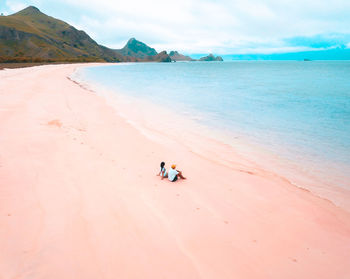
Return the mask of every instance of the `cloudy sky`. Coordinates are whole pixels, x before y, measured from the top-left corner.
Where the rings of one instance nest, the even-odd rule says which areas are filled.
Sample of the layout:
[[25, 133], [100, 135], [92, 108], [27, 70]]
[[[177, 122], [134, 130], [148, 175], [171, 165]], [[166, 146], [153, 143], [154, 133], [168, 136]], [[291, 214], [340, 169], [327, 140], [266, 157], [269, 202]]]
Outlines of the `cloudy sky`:
[[30, 5], [38, 7], [42, 12], [65, 21], [86, 32], [99, 43], [114, 48], [121, 48], [130, 37], [134, 37], [154, 47], [159, 51], [164, 50], [178, 50], [187, 54], [212, 52], [217, 54], [274, 53], [329, 49], [336, 48], [350, 48], [350, 0], [215, 0], [148, 0], [76, 0], [0, 0], [0, 11], [6, 15], [13, 13]]

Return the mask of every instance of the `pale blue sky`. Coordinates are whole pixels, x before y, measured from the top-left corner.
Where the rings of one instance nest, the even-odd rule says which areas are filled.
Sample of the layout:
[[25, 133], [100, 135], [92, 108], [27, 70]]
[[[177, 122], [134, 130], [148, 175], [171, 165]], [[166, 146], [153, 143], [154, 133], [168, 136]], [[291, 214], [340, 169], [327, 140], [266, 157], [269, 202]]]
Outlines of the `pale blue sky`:
[[207, 53], [211, 52], [223, 54], [240, 53], [277, 53], [316, 50], [324, 50], [336, 48], [350, 48], [350, 0], [317, 1], [313, 0], [219, 0], [215, 1], [205, 0], [179, 0], [175, 1], [161, 0], [146, 1], [136, 0], [119, 1], [107, 0], [82, 0], [78, 1], [64, 0], [0, 0], [0, 12], [10, 14], [30, 5], [38, 7], [42, 12], [63, 20], [86, 32], [99, 43], [114, 48], [121, 48], [130, 37], [134, 37], [154, 47], [159, 51], [164, 50], [178, 50], [185, 53]]

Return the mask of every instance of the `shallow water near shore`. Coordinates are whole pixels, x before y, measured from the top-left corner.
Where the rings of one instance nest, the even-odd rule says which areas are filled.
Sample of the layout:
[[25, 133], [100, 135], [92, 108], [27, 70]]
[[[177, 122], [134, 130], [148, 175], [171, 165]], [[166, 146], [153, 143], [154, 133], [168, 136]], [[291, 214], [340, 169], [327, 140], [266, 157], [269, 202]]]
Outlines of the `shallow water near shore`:
[[[99, 87], [106, 89], [116, 95], [128, 108], [124, 113], [138, 113], [138, 119], [144, 121], [147, 115], [152, 115], [159, 121], [157, 125], [160, 130], [176, 130], [179, 135], [186, 119], [203, 128], [200, 132], [234, 146], [247, 144], [240, 150], [244, 153], [252, 150], [253, 146], [284, 163], [282, 168], [296, 168], [309, 176], [326, 184], [350, 190], [350, 61], [314, 61], [310, 62], [296, 61], [238, 61], [240, 62], [153, 63], [135, 63], [81, 68], [74, 77]], [[163, 113], [155, 113], [156, 107], [169, 112], [168, 116]], [[193, 146], [197, 145], [193, 138]], [[146, 104], [153, 104], [152, 108]]]

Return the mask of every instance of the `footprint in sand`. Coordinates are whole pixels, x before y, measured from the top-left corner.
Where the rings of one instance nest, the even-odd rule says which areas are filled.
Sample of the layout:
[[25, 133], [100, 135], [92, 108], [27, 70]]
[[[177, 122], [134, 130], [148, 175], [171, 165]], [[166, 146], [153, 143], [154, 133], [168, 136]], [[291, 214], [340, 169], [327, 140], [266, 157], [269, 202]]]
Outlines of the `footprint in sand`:
[[56, 119], [54, 120], [52, 120], [47, 123], [47, 125], [51, 126], [55, 126], [60, 128], [61, 126], [62, 128], [62, 122], [61, 124], [60, 120]]

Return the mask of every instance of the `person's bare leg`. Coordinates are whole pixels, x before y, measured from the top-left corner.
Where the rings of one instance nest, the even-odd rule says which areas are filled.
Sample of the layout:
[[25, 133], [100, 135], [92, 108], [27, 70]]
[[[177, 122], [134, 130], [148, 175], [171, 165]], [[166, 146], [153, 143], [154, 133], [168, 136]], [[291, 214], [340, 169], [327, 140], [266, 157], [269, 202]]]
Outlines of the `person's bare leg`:
[[182, 179], [186, 179], [182, 174], [182, 172], [180, 171], [178, 171], [178, 176]]
[[163, 176], [162, 174], [161, 179], [162, 181], [164, 178], [168, 178], [168, 174], [167, 174]]

